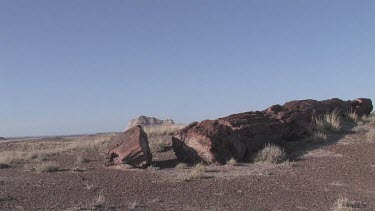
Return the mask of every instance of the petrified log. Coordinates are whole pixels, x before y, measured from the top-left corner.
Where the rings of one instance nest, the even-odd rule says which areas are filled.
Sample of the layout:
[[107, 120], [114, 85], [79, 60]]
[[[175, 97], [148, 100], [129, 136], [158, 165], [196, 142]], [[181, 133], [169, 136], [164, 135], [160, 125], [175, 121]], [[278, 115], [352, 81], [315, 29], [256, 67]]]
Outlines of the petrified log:
[[145, 168], [149, 166], [152, 160], [152, 155], [148, 144], [148, 140], [147, 135], [143, 130], [141, 126], [135, 126], [127, 130], [114, 137], [110, 140], [107, 155], [106, 165], [121, 164], [128, 164], [135, 167], [140, 168]]
[[335, 98], [323, 101], [309, 100], [304, 100], [287, 102], [283, 105], [274, 105], [262, 111], [240, 113], [221, 118], [214, 120], [205, 120], [199, 123], [195, 121], [181, 130], [172, 138], [173, 148], [179, 161], [186, 162], [198, 162], [202, 161], [208, 163], [217, 162], [223, 164], [233, 157], [239, 160], [246, 160], [267, 143], [272, 143], [277, 144], [284, 140], [294, 140], [303, 137], [310, 128], [313, 115], [321, 115], [326, 113], [335, 111], [342, 115], [348, 112], [357, 112], [358, 115], [369, 115], [373, 108], [371, 100], [364, 98], [351, 101], [345, 101]]

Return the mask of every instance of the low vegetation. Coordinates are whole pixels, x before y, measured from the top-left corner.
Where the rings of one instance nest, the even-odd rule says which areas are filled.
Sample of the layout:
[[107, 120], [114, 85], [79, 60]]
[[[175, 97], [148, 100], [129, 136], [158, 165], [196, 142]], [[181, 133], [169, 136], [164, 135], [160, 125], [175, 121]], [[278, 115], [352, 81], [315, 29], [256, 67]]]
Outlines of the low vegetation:
[[150, 141], [149, 144], [150, 149], [152, 153], [161, 152], [163, 152], [165, 149], [165, 145], [166, 145], [164, 141], [162, 140], [159, 140], [155, 141]]
[[104, 195], [103, 190], [101, 190], [98, 195], [95, 199], [92, 204], [92, 206], [91, 210], [104, 210], [100, 208], [104, 208], [104, 205], [106, 200]]
[[283, 162], [286, 158], [286, 154], [284, 150], [280, 147], [276, 145], [270, 144], [266, 144], [265, 147], [258, 152], [254, 160], [255, 162], [274, 163], [274, 164], [277, 163]]
[[345, 114], [346, 118], [354, 122], [359, 122], [361, 119], [357, 113], [353, 111], [349, 111], [351, 112], [348, 112]]
[[338, 111], [333, 111], [332, 113], [328, 113], [324, 115], [320, 116], [313, 116], [312, 122], [314, 130], [322, 132], [340, 132], [342, 127], [342, 120], [340, 115]]
[[353, 206], [346, 197], [340, 196], [336, 201], [333, 208], [332, 207], [332, 211], [350, 211], [354, 210], [354, 207]]
[[148, 135], [148, 136], [167, 135], [172, 135], [176, 132], [185, 127], [184, 125], [174, 124], [162, 124], [160, 125], [150, 126], [146, 126], [143, 128], [144, 130]]
[[130, 202], [128, 206], [129, 209], [132, 210], [136, 209], [142, 206], [141, 205], [138, 201], [137, 201], [133, 201], [135, 202]]
[[90, 151], [98, 151], [105, 148], [111, 136], [100, 136], [98, 137], [89, 137], [71, 140], [54, 142], [55, 141], [47, 142], [36, 142], [24, 143], [26, 142], [19, 143], [15, 143], [16, 147], [17, 150], [6, 150], [0, 153], [0, 163], [7, 164], [17, 163], [22, 162], [26, 162], [32, 160], [46, 161], [51, 156], [56, 155], [60, 153], [85, 152]]
[[375, 127], [372, 127], [374, 128], [368, 130], [366, 134], [366, 137], [367, 141], [371, 142], [375, 142]]
[[57, 163], [53, 162], [44, 162], [39, 164], [38, 164], [33, 167], [35, 171], [40, 173], [47, 172], [56, 172], [60, 170], [60, 169]]
[[180, 170], [185, 169], [189, 166], [185, 163], [178, 163], [175, 168], [176, 170]]
[[288, 159], [284, 161], [283, 164], [284, 165], [290, 167], [296, 167], [297, 165], [298, 164], [294, 161], [291, 161]]
[[232, 159], [228, 160], [226, 164], [232, 166], [237, 166], [238, 164], [237, 160], [234, 158], [230, 158]]
[[189, 178], [191, 180], [197, 180], [201, 179], [204, 175], [205, 171], [205, 166], [201, 163], [199, 163], [195, 165], [192, 169], [190, 173]]

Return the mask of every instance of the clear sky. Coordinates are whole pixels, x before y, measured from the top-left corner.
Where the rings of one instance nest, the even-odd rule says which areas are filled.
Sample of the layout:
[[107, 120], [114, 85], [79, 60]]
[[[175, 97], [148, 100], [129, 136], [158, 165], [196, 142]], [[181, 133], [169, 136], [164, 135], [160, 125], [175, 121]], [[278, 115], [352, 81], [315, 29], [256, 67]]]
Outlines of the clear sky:
[[38, 0], [28, 1], [0, 0], [0, 136], [52, 135], [120, 131], [126, 127], [129, 120], [140, 115], [147, 115], [162, 118], [171, 118], [180, 123], [188, 123], [196, 120], [211, 119], [235, 113], [253, 110], [261, 110], [273, 104], [281, 104], [289, 100], [312, 98], [320, 100], [336, 97], [346, 100], [362, 97], [375, 98], [375, 1], [371, 0], [272, 0], [247, 0], [243, 1], [201, 0], [197, 1], [167, 0], [99, 1], [87, 0], [42, 1]]

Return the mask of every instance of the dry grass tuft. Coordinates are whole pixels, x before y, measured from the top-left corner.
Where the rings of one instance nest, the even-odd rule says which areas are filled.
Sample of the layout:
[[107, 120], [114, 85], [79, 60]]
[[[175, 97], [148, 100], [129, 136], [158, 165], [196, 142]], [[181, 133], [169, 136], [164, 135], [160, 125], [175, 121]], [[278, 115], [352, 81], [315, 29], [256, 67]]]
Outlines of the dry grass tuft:
[[141, 205], [138, 201], [133, 201], [135, 202], [130, 202], [128, 208], [131, 210], [133, 210], [142, 206]]
[[367, 141], [371, 142], [375, 142], [375, 128], [371, 128], [373, 129], [368, 130], [366, 134], [366, 137]]
[[184, 125], [174, 124], [162, 124], [160, 125], [150, 126], [146, 126], [143, 128], [144, 130], [148, 135], [148, 136], [163, 135], [172, 135], [176, 132], [185, 127]]
[[103, 207], [103, 206], [105, 202], [105, 198], [103, 190], [101, 190], [94, 202], [93, 205], [98, 208]]
[[342, 128], [342, 123], [340, 114], [336, 111], [331, 112], [333, 113], [328, 113], [322, 116], [313, 116], [312, 122], [313, 126], [313, 127], [316, 131], [325, 132], [340, 132]]
[[348, 112], [345, 114], [346, 118], [353, 122], [359, 122], [361, 119], [357, 113], [353, 111], [349, 111], [351, 112]]
[[285, 160], [286, 158], [286, 154], [284, 150], [278, 146], [270, 144], [266, 144], [264, 148], [258, 152], [255, 159], [253, 160], [256, 162], [274, 163], [279, 163]]
[[239, 165], [236, 159], [234, 158], [230, 158], [232, 159], [228, 160], [226, 164], [231, 166], [235, 166]]
[[86, 180], [85, 186], [87, 190], [90, 190], [95, 187], [94, 186], [93, 184], [89, 184]]
[[164, 141], [162, 140], [159, 140], [155, 141], [150, 141], [149, 144], [150, 149], [152, 153], [161, 152], [163, 152], [165, 149], [165, 145], [166, 145]]
[[333, 206], [332, 211], [350, 211], [354, 210], [354, 207], [349, 201], [346, 197], [340, 196], [336, 201], [334, 207]]
[[45, 163], [41, 163], [34, 166], [34, 170], [40, 173], [47, 172], [56, 172], [60, 170], [58, 164], [54, 162], [43, 162]]
[[294, 161], [290, 161], [289, 159], [287, 160], [284, 162], [283, 161], [283, 165], [291, 167], [296, 167], [297, 165], [298, 164]]
[[205, 172], [205, 166], [201, 163], [199, 163], [195, 165], [192, 169], [190, 173], [189, 178], [191, 180], [198, 180], [202, 178]]
[[187, 168], [189, 166], [185, 163], [178, 163], [175, 168], [177, 170], [182, 170]]

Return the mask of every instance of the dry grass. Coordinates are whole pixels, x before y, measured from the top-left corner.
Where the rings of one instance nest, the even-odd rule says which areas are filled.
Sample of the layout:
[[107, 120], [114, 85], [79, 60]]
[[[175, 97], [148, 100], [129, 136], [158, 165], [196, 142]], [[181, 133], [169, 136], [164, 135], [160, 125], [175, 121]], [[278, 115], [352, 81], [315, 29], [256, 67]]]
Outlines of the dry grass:
[[205, 166], [201, 163], [199, 163], [195, 165], [192, 169], [190, 173], [189, 178], [191, 180], [197, 180], [201, 179], [204, 175], [205, 171]]
[[347, 119], [349, 119], [351, 121], [355, 122], [359, 122], [361, 119], [356, 112], [352, 111], [351, 111], [349, 112], [348, 112], [345, 114]]
[[298, 164], [294, 161], [290, 161], [289, 159], [287, 160], [284, 162], [283, 161], [283, 165], [290, 167], [296, 167], [297, 165]]
[[86, 180], [85, 186], [87, 190], [90, 190], [95, 187], [94, 186], [93, 184], [89, 184]]
[[346, 197], [340, 196], [335, 203], [334, 208], [333, 206], [332, 211], [350, 211], [354, 210], [353, 207], [353, 206]]
[[368, 130], [366, 134], [366, 137], [367, 141], [371, 142], [375, 142], [375, 128], [372, 128]]
[[230, 158], [232, 159], [228, 160], [226, 164], [232, 166], [237, 166], [238, 164], [237, 160], [234, 158]]
[[6, 150], [1, 152], [0, 157], [0, 163], [9, 164], [23, 162], [25, 162], [36, 159], [42, 161], [48, 160], [48, 157], [61, 153], [83, 152], [90, 151], [97, 151], [101, 150], [105, 148], [111, 136], [104, 136], [92, 137], [88, 136], [90, 137], [76, 139], [68, 141], [63, 141], [41, 142], [29, 142], [31, 143], [24, 142], [18, 143], [14, 143], [16, 150]]
[[340, 132], [342, 127], [342, 123], [340, 114], [336, 111], [331, 112], [333, 113], [328, 113], [322, 116], [313, 116], [312, 122], [313, 126], [313, 127], [316, 131], [325, 132]]
[[278, 146], [270, 144], [266, 144], [264, 148], [258, 152], [254, 160], [256, 162], [275, 163], [279, 163], [285, 160], [286, 158], [286, 154], [284, 150]]
[[155, 141], [150, 141], [149, 144], [150, 149], [152, 153], [161, 152], [163, 152], [165, 149], [165, 145], [166, 145], [164, 141], [162, 140], [159, 140]]
[[105, 198], [103, 190], [102, 189], [96, 198], [93, 202], [94, 211], [95, 210], [97, 209], [95, 208], [101, 208], [103, 207], [105, 202]]
[[112, 136], [99, 136], [97, 137], [88, 137], [76, 139], [69, 143], [63, 151], [73, 152], [80, 151], [78, 152], [93, 151], [99, 151], [107, 147], [109, 141]]
[[137, 208], [141, 207], [141, 204], [137, 201], [133, 201], [135, 202], [130, 202], [128, 206], [129, 209], [132, 210], [136, 209]]
[[34, 159], [38, 157], [38, 152], [30, 152], [24, 151], [26, 152], [20, 151], [3, 151], [0, 156], [0, 163], [8, 164], [15, 163], [28, 160]]
[[188, 167], [186, 163], [178, 163], [175, 168], [177, 170], [182, 170], [187, 168]]
[[33, 167], [35, 171], [40, 172], [38, 173], [49, 172], [56, 172], [60, 170], [58, 164], [54, 162], [46, 162], [38, 164]]
[[184, 125], [172, 124], [160, 124], [162, 125], [150, 126], [146, 126], [143, 128], [144, 130], [148, 135], [148, 136], [163, 135], [172, 135], [176, 132], [185, 127]]

